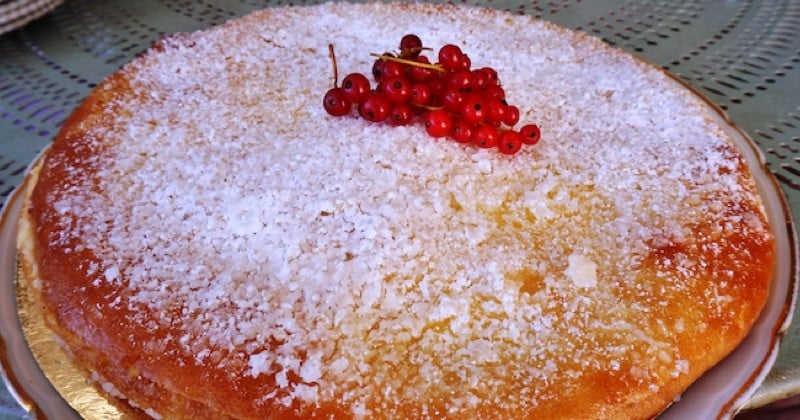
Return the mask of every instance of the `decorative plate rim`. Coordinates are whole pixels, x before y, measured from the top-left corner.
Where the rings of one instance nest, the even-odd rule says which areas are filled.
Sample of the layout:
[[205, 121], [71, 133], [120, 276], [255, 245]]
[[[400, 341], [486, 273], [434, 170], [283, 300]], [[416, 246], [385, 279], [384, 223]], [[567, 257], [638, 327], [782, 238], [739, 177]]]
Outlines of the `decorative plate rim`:
[[[696, 88], [676, 75], [667, 71], [640, 57], [634, 57], [660, 70], [712, 109], [717, 122], [730, 137], [739, 152], [744, 156], [765, 208], [770, 225], [776, 238], [776, 250], [775, 271], [767, 301], [761, 313], [748, 334], [731, 354], [703, 374], [683, 395], [693, 391], [698, 383], [723, 368], [727, 362], [735, 367], [731, 362], [746, 345], [758, 344], [753, 337], [759, 332], [771, 329], [770, 341], [760, 362], [753, 370], [729, 401], [720, 408], [717, 418], [731, 418], [744, 408], [754, 408], [747, 403], [767, 377], [777, 358], [783, 338], [788, 331], [797, 305], [800, 291], [800, 268], [798, 261], [800, 250], [794, 218], [788, 200], [777, 179], [768, 167], [764, 153], [754, 140], [730, 118], [727, 112]], [[675, 405], [666, 410], [670, 418], [680, 419], [690, 415], [690, 411], [675, 409]], [[775, 294], [775, 284], [786, 286], [785, 299], [781, 300], [782, 294]], [[782, 264], [780, 256], [787, 252], [788, 262]], [[769, 311], [775, 312], [771, 325], [767, 319]], [[786, 284], [778, 284], [782, 278]], [[768, 196], [777, 202], [767, 200]]]

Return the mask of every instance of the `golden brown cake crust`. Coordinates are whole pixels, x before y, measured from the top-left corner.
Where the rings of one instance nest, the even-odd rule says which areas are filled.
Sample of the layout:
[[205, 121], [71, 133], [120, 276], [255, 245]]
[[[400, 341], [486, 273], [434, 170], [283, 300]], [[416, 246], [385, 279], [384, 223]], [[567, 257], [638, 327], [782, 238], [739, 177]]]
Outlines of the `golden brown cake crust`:
[[[24, 255], [27, 275], [39, 288], [48, 321], [80, 364], [98, 373], [137, 405], [168, 418], [450, 417], [455, 418], [643, 418], [655, 416], [703, 373], [738, 345], [761, 311], [772, 279], [774, 244], [744, 160], [704, 112], [709, 112], [664, 75], [590, 38], [524, 18], [481, 9], [416, 5], [330, 5], [308, 8], [267, 9], [208, 32], [170, 37], [103, 82], [65, 123], [44, 160], [24, 215], [32, 230], [20, 235], [34, 251]], [[507, 91], [517, 93], [523, 116], [540, 122], [547, 134], [541, 146], [509, 159], [452, 144], [431, 142], [422, 132], [372, 126], [357, 119], [328, 119], [318, 101], [328, 82], [326, 43], [339, 41], [340, 67], [367, 68], [346, 45], [348, 33], [333, 23], [356, 18], [361, 23], [392, 17], [391, 24], [366, 26], [356, 37], [363, 44], [371, 31], [404, 32], [410, 24], [424, 38], [439, 19], [443, 32], [498, 68], [508, 57], [485, 48], [486, 39], [458, 28], [484, 28], [488, 36], [506, 37], [516, 59], [528, 59], [537, 81], [557, 70], [596, 90], [591, 97], [571, 96], [570, 86], [536, 86], [524, 74], [509, 76]], [[281, 32], [301, 29], [310, 20], [331, 36], [294, 40]], [[602, 77], [636, 76], [632, 82], [581, 79], [586, 68], [599, 64]], [[678, 117], [673, 126], [653, 119], [656, 110], [666, 105]], [[593, 101], [607, 101], [608, 131], [601, 127]], [[526, 51], [514, 33], [541, 48], [541, 56]], [[303, 65], [300, 84], [292, 72], [284, 63]], [[631, 103], [641, 103], [642, 121], [632, 118]], [[282, 172], [304, 174], [291, 187]], [[674, 144], [658, 124], [676, 129]], [[645, 87], [660, 104], [636, 95]], [[264, 177], [252, 179], [244, 172], [264, 170]], [[316, 173], [326, 160], [335, 170]], [[399, 211], [393, 191], [409, 210]], [[501, 75], [523, 73], [503, 66]], [[261, 76], [250, 67], [263, 61]], [[601, 163], [585, 162], [587, 152]], [[371, 188], [375, 195], [354, 195]]]

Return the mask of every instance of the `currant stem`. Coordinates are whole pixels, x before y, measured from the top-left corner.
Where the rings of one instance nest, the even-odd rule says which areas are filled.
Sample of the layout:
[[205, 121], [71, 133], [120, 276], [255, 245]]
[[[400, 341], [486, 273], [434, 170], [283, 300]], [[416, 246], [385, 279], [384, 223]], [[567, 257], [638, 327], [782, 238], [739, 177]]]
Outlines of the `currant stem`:
[[432, 51], [433, 49], [434, 48], [426, 47], [419, 47], [415, 48], [409, 48], [401, 51], [400, 57], [401, 56], [407, 56], [407, 54], [403, 54], [403, 52], [407, 52], [413, 54], [417, 54], [422, 52], [423, 51]]
[[412, 104], [412, 106], [429, 111], [436, 110], [440, 110], [445, 108], [442, 106], [422, 105], [416, 105]]
[[337, 63], [334, 51], [334, 47], [333, 44], [329, 43], [328, 45], [329, 55], [332, 61], [333, 73], [334, 84], [334, 88], [338, 88], [338, 72]]
[[371, 56], [379, 58], [383, 60], [389, 61], [393, 61], [413, 66], [430, 69], [441, 72], [445, 72], [444, 68], [438, 65], [434, 64], [423, 63], [415, 61], [392, 56], [387, 54], [370, 53]]

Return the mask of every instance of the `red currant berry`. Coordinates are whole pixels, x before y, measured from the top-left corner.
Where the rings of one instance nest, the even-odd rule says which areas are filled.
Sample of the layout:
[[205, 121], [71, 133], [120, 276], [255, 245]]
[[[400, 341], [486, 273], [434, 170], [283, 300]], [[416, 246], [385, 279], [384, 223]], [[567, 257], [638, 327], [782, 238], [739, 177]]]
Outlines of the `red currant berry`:
[[477, 124], [482, 123], [485, 119], [489, 110], [481, 97], [473, 94], [474, 95], [467, 95], [461, 106], [461, 115], [464, 120], [473, 124]]
[[382, 73], [382, 69], [383, 65], [388, 61], [381, 59], [383, 58], [378, 58], [373, 64], [372, 71], [373, 79], [376, 81], [380, 81]]
[[497, 71], [490, 67], [484, 67], [478, 70], [487, 75], [487, 85], [494, 86], [499, 86], [500, 84], [498, 75]]
[[372, 122], [380, 122], [386, 119], [390, 112], [391, 105], [387, 99], [380, 93], [373, 91], [359, 104], [358, 110], [360, 115], [365, 119]]
[[434, 78], [426, 82], [430, 88], [431, 92], [431, 104], [434, 105], [441, 104], [443, 96], [446, 90], [446, 85], [443, 79], [438, 78]]
[[[412, 80], [417, 81], [426, 81], [430, 80], [435, 76], [435, 72], [433, 69], [419, 66], [411, 65], [409, 71], [409, 76]], [[416, 57], [416, 61], [420, 63], [426, 64], [430, 64], [429, 60], [425, 55], [421, 55]]]
[[514, 126], [518, 122], [520, 117], [519, 110], [516, 106], [512, 105], [507, 105], [505, 111], [505, 115], [502, 122], [509, 126]]
[[400, 76], [404, 76], [406, 71], [406, 65], [396, 61], [385, 60], [379, 57], [373, 65], [372, 74], [376, 82], [380, 82], [391, 77]]
[[460, 63], [464, 54], [458, 46], [451, 44], [444, 45], [439, 51], [438, 56], [439, 63], [445, 70], [453, 70], [460, 69], [461, 65]]
[[411, 98], [411, 84], [405, 77], [399, 76], [395, 76], [384, 80], [381, 84], [383, 92], [387, 100], [392, 103], [405, 103]]
[[459, 65], [461, 69], [466, 71], [470, 71], [471, 65], [471, 60], [467, 54], [463, 54], [460, 61], [459, 60]]
[[416, 82], [411, 87], [411, 93], [409, 103], [415, 106], [425, 106], [430, 104], [432, 98], [432, 94], [430, 85], [420, 82]]
[[537, 143], [540, 139], [541, 134], [540, 129], [537, 125], [533, 124], [527, 124], [520, 128], [521, 139], [524, 144], [533, 145]]
[[406, 125], [410, 122], [413, 117], [414, 113], [413, 109], [408, 105], [404, 103], [398, 103], [393, 106], [388, 118], [390, 125], [395, 126], [401, 126]]
[[367, 77], [360, 73], [351, 73], [345, 77], [342, 81], [341, 87], [346, 98], [353, 103], [359, 103], [370, 93], [370, 83]]
[[496, 146], [499, 140], [499, 132], [495, 127], [487, 125], [483, 125], [476, 128], [472, 141], [473, 144], [481, 148], [490, 148]]
[[430, 110], [426, 116], [425, 121], [425, 127], [428, 134], [435, 138], [440, 138], [449, 134], [453, 123], [450, 114], [443, 110]]
[[381, 81], [394, 77], [398, 77], [405, 76], [406, 74], [407, 65], [399, 62], [387, 60], [381, 68]]
[[492, 125], [499, 126], [505, 118], [505, 114], [507, 106], [500, 100], [495, 98], [486, 99], [488, 103], [486, 103], [488, 110], [486, 117], [486, 123]]
[[471, 70], [471, 87], [473, 91], [481, 91], [485, 89], [488, 83], [488, 75], [484, 72], [480, 70]]
[[471, 72], [464, 70], [457, 70], [448, 74], [447, 79], [447, 86], [453, 88], [458, 89], [462, 91], [466, 91], [470, 87], [472, 79]]
[[505, 92], [503, 88], [497, 85], [488, 84], [483, 93], [482, 93], [485, 97], [500, 100], [504, 100], [505, 96]]
[[342, 88], [336, 87], [327, 91], [323, 99], [323, 107], [331, 116], [343, 116], [348, 114], [351, 110], [352, 104], [347, 98]]
[[400, 57], [416, 57], [421, 52], [423, 45], [421, 39], [417, 35], [413, 34], [407, 34], [401, 38], [400, 45]]
[[461, 113], [462, 109], [462, 104], [464, 100], [464, 95], [459, 89], [453, 88], [448, 88], [442, 96], [441, 101], [442, 105], [446, 110], [457, 114]]
[[512, 130], [506, 130], [508, 131], [503, 131], [500, 135], [498, 146], [499, 151], [504, 154], [514, 154], [519, 151], [523, 143], [520, 133]]
[[459, 143], [471, 143], [473, 135], [475, 131], [475, 126], [467, 122], [462, 119], [454, 119], [452, 128], [449, 136]]

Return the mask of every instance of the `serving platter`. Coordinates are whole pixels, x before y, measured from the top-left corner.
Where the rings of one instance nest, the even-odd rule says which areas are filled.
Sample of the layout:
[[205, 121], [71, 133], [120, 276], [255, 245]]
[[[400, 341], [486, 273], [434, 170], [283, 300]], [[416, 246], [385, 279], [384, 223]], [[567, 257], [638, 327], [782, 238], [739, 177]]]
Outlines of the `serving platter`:
[[[74, 365], [49, 332], [39, 311], [35, 296], [24, 282], [17, 280], [17, 267], [15, 247], [18, 220], [27, 186], [27, 180], [15, 190], [4, 205], [0, 222], [0, 295], [0, 326], [1, 360], [6, 382], [22, 406], [36, 417], [40, 414], [47, 418], [125, 418], [132, 415], [113, 398], [96, 388], [87, 378], [87, 374]], [[777, 251], [773, 280], [767, 303], [753, 329], [736, 350], [689, 388], [661, 417], [665, 419], [700, 418], [730, 418], [743, 408], [765, 379], [777, 356], [782, 337], [788, 329], [796, 301], [798, 286], [798, 247], [793, 222], [787, 201], [772, 173], [766, 167], [763, 155], [751, 139], [733, 124], [724, 113], [688, 86], [683, 87], [698, 95], [717, 111], [714, 115], [719, 123], [733, 139], [735, 145], [745, 158], [753, 175], [775, 238]]]

